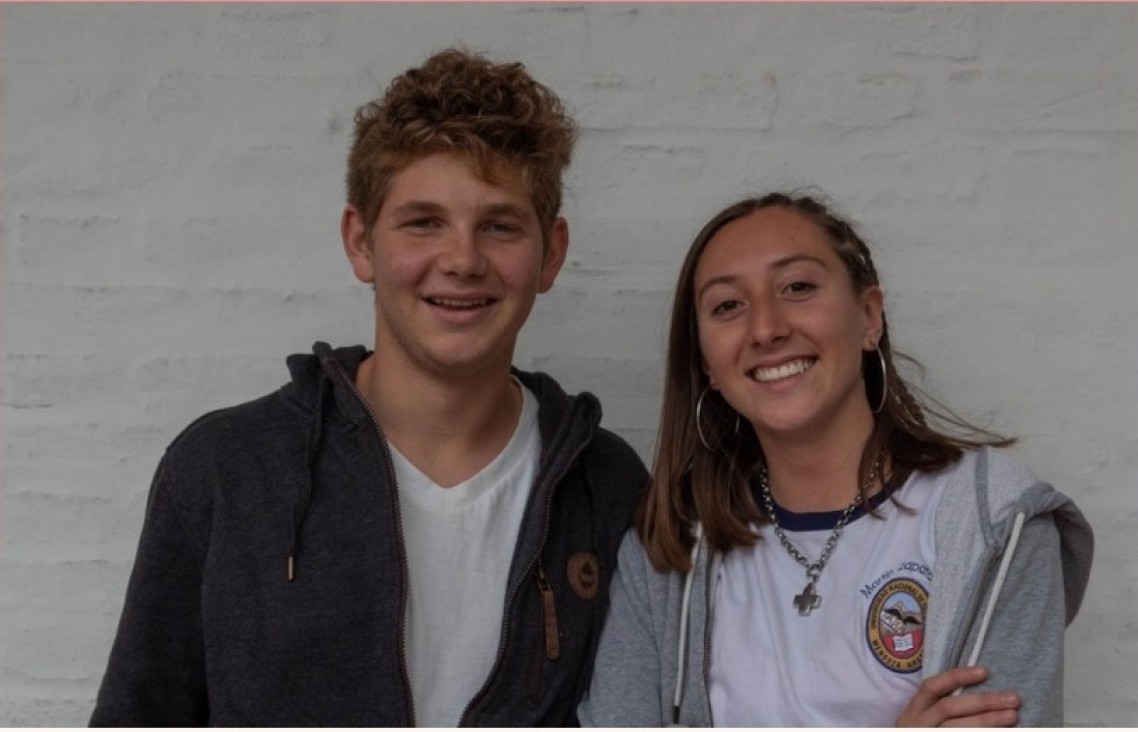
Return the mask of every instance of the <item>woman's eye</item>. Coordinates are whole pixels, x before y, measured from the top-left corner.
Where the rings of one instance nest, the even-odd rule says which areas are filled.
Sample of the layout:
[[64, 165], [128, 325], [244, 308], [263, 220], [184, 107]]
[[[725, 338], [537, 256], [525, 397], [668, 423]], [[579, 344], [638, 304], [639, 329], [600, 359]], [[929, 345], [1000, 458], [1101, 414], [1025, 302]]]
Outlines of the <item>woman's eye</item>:
[[816, 286], [812, 283], [804, 281], [795, 281], [786, 286], [786, 291], [791, 294], [806, 294], [815, 290]]
[[715, 305], [711, 310], [712, 315], [723, 315], [731, 312], [740, 306], [740, 302], [736, 300], [726, 300]]

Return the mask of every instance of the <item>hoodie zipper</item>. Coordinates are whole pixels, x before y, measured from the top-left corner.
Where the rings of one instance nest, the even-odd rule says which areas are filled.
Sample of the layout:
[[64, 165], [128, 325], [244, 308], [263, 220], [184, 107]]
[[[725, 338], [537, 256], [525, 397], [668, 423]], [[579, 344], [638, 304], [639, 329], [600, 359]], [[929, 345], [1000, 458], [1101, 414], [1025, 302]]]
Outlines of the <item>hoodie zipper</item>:
[[398, 485], [393, 467], [393, 461], [385, 435], [375, 412], [338, 361], [334, 357], [329, 360], [368, 414], [379, 438], [381, 455], [391, 491], [396, 517], [396, 535], [398, 539], [401, 580], [398, 656], [405, 700], [410, 716], [408, 727], [417, 727], [415, 706], [410, 683], [407, 660], [406, 639], [406, 615], [410, 578], [400, 506]]
[[544, 642], [543, 647], [533, 654], [530, 683], [530, 695], [533, 702], [538, 703], [541, 699], [543, 684], [543, 665], [546, 659], [555, 661], [560, 655], [559, 636], [554, 592], [548, 581], [542, 562], [539, 560], [535, 575], [537, 587], [541, 598], [542, 629]]
[[[543, 492], [548, 488], [548, 495], [544, 505], [542, 529], [538, 546], [526, 569], [521, 575], [521, 580], [513, 585], [510, 589], [505, 602], [499, 647], [492, 669], [481, 689], [473, 696], [464, 709], [460, 717], [458, 726], [470, 726], [468, 716], [472, 709], [487, 693], [499, 671], [505, 656], [506, 641], [512, 628], [511, 610], [519, 592], [525, 584], [525, 580], [539, 565], [539, 560], [547, 539], [551, 520], [553, 497], [553, 490], [566, 470], [562, 470], [555, 475], [550, 475], [539, 485], [534, 488]], [[566, 466], [574, 464], [584, 449], [588, 441], [584, 441], [572, 451], [565, 463]], [[570, 414], [566, 419], [571, 420], [574, 414]]]
[[542, 596], [542, 612], [545, 643], [545, 655], [549, 660], [554, 661], [560, 657], [559, 634], [554, 593], [542, 565], [539, 561], [537, 568], [537, 582], [539, 591]]
[[[707, 697], [706, 691], [709, 687], [711, 647], [711, 636], [712, 624], [710, 620], [713, 611], [712, 606], [713, 601], [712, 594], [713, 583], [712, 578], [716, 555], [714, 550], [709, 545], [706, 553], [705, 592], [705, 605], [706, 611], [704, 621], [704, 649], [702, 666], [704, 689], [704, 697]], [[709, 698], [706, 701], [708, 713], [708, 726], [715, 726]]]

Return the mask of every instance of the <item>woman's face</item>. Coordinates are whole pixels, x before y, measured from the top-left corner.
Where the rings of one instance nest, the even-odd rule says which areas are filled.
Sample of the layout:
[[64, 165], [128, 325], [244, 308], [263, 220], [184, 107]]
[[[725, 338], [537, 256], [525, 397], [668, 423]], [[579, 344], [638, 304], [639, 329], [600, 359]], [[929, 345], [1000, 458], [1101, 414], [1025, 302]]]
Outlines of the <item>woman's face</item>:
[[882, 293], [876, 286], [856, 294], [847, 270], [824, 231], [792, 210], [776, 206], [760, 210], [723, 226], [709, 241], [696, 266], [694, 277], [695, 308], [703, 365], [715, 389], [752, 424], [760, 440], [813, 439], [836, 430], [847, 430], [873, 422], [861, 376], [862, 350], [873, 350], [882, 333]]

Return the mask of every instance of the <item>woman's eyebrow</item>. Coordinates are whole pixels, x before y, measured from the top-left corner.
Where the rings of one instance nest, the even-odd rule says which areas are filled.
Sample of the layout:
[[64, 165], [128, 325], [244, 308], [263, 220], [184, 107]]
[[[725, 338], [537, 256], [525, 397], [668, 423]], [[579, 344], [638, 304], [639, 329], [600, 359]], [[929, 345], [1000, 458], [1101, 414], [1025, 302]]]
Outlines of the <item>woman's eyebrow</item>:
[[[796, 253], [777, 260], [771, 264], [771, 270], [778, 270], [799, 262], [811, 262], [823, 267], [827, 267], [825, 261], [814, 255], [803, 253]], [[718, 284], [731, 284], [739, 278], [739, 274], [729, 273], [710, 278], [696, 293], [697, 299], [703, 296], [706, 290]]]

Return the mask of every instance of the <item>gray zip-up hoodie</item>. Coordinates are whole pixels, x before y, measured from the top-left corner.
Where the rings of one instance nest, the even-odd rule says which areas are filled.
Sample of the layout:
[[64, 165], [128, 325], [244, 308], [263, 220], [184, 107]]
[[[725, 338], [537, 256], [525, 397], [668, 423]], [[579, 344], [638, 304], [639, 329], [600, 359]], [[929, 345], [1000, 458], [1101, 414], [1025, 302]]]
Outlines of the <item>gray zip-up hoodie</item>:
[[[1072, 500], [1035, 478], [1026, 467], [1003, 453], [984, 448], [966, 453], [948, 472], [949, 483], [935, 512], [936, 564], [929, 595], [922, 677], [927, 677], [964, 663], [976, 641], [979, 617], [988, 604], [998, 566], [1006, 548], [1017, 512], [1026, 517], [977, 662], [991, 671], [987, 681], [970, 689], [1011, 690], [1021, 695], [1020, 726], [1057, 726], [1062, 724], [1063, 633], [1080, 606], [1088, 579], [1093, 551], [1092, 530]], [[680, 644], [684, 576], [676, 572], [657, 572], [650, 564], [634, 531], [628, 532], [622, 545], [611, 593], [611, 608], [601, 640], [591, 690], [578, 711], [585, 726], [714, 726], [706, 684], [709, 660], [711, 602], [720, 555], [701, 549], [693, 569], [687, 641]], [[674, 705], [680, 648], [685, 654], [682, 696], [677, 710]]]

